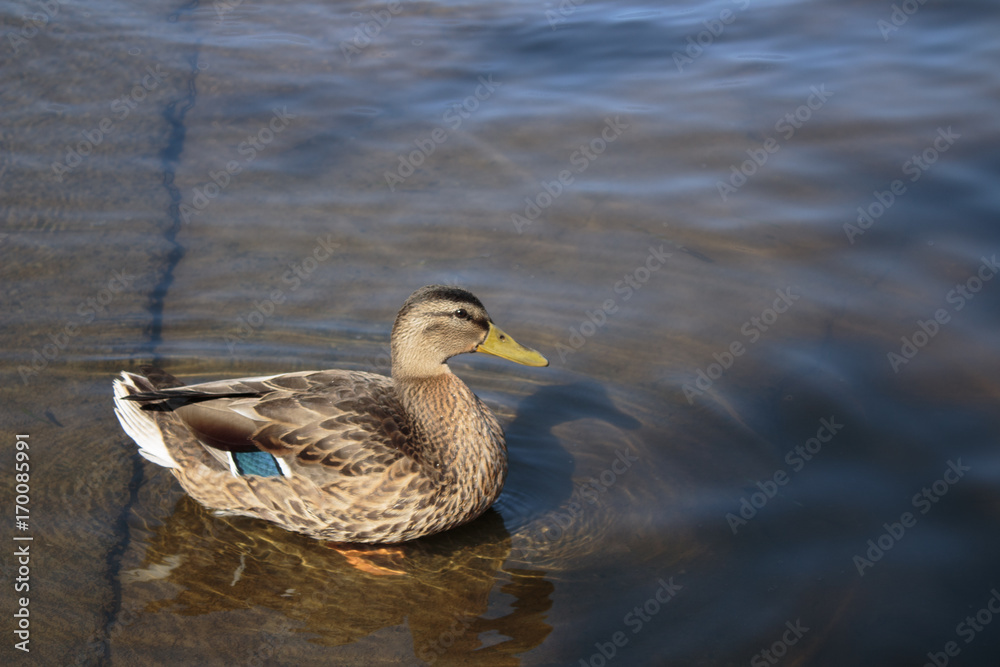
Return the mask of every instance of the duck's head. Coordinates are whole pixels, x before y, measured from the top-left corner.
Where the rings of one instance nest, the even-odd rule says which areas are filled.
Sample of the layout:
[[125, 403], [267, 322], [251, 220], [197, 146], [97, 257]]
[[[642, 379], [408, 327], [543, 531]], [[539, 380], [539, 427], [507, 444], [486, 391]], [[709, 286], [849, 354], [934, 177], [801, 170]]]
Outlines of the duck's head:
[[541, 354], [518, 343], [494, 324], [480, 301], [471, 293], [461, 288], [438, 285], [429, 285], [416, 290], [405, 302], [398, 314], [393, 327], [391, 340], [393, 377], [397, 379], [427, 377], [449, 372], [446, 363], [449, 358], [462, 353], [485, 352], [518, 363], [531, 366], [547, 366], [548, 362]]

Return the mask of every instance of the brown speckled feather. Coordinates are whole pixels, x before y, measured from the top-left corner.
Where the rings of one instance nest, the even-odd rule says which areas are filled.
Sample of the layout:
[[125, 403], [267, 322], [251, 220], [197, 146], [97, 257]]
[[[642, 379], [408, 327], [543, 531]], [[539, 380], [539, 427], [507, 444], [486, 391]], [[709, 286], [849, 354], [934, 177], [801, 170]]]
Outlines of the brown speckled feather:
[[[124, 372], [115, 383], [116, 412], [124, 428], [138, 443], [143, 456], [170, 469], [190, 495], [203, 504], [219, 511], [262, 518], [317, 538], [345, 542], [399, 542], [461, 525], [485, 511], [500, 494], [508, 470], [502, 429], [492, 413], [444, 363], [456, 353], [498, 349], [496, 342], [487, 342], [487, 333], [499, 339], [504, 354], [528, 355], [523, 363], [543, 364], [543, 357], [514, 343], [493, 326], [478, 300], [455, 288], [425, 288], [414, 293], [401, 311], [393, 330], [394, 378], [360, 372], [328, 370], [184, 385], [162, 370], [146, 367], [141, 375]], [[235, 454], [265, 451], [277, 461], [282, 474], [243, 474], [234, 462]]]

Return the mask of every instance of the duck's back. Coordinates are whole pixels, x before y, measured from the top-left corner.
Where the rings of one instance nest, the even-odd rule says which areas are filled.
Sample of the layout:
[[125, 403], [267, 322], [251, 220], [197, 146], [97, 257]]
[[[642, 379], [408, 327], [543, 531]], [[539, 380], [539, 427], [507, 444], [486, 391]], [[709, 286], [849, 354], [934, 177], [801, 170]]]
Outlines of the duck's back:
[[[380, 542], [400, 541], [450, 527], [470, 518], [466, 489], [456, 488], [455, 479], [423, 430], [407, 413], [390, 377], [351, 371], [312, 371], [184, 386], [168, 375], [151, 369], [140, 375], [126, 373], [115, 383], [119, 417], [145, 457], [171, 469], [187, 492], [202, 504], [224, 512], [259, 517], [312, 536], [339, 541]], [[123, 397], [143, 393], [143, 404]]]

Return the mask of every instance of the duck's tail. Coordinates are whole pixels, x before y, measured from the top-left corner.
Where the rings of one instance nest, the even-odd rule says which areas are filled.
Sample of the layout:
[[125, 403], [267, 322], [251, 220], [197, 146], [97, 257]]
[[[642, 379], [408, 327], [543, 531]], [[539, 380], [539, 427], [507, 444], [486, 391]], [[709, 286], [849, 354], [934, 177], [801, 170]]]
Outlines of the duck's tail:
[[178, 464], [170, 454], [165, 442], [164, 433], [156, 415], [161, 413], [144, 409], [141, 402], [125, 399], [134, 394], [150, 392], [169, 387], [182, 385], [176, 378], [155, 367], [142, 367], [143, 376], [123, 371], [120, 377], [113, 381], [115, 412], [122, 427], [138, 446], [140, 454], [149, 461], [168, 468], [179, 468]]

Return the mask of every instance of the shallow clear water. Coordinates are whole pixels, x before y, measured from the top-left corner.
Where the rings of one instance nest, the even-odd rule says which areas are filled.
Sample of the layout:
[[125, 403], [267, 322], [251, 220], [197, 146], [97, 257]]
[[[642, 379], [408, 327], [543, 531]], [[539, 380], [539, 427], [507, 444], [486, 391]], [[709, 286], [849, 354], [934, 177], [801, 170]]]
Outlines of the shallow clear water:
[[[1000, 456], [997, 449], [1000, 211], [996, 5], [989, 3], [712, 2], [699, 4], [573, 2], [220, 3], [147, 8], [121, 2], [1, 4], [3, 337], [4, 507], [15, 505], [15, 435], [30, 435], [30, 518], [26, 532], [9, 523], [8, 536], [30, 536], [30, 654], [15, 650], [8, 614], [2, 654], [27, 664], [122, 664], [849, 665], [993, 664], [1000, 653], [999, 574]], [[406, 575], [374, 578], [321, 544], [252, 520], [215, 517], [186, 498], [168, 473], [140, 459], [111, 412], [112, 374], [151, 360], [190, 380], [330, 367], [385, 371], [389, 326], [410, 291], [428, 283], [462, 284], [481, 297], [497, 324], [553, 361], [548, 369], [529, 369], [478, 356], [453, 359], [452, 368], [499, 413], [508, 433], [511, 477], [494, 511], [458, 531], [411, 543], [386, 559]], [[8, 547], [2, 560], [6, 608], [16, 611], [16, 564]]]

